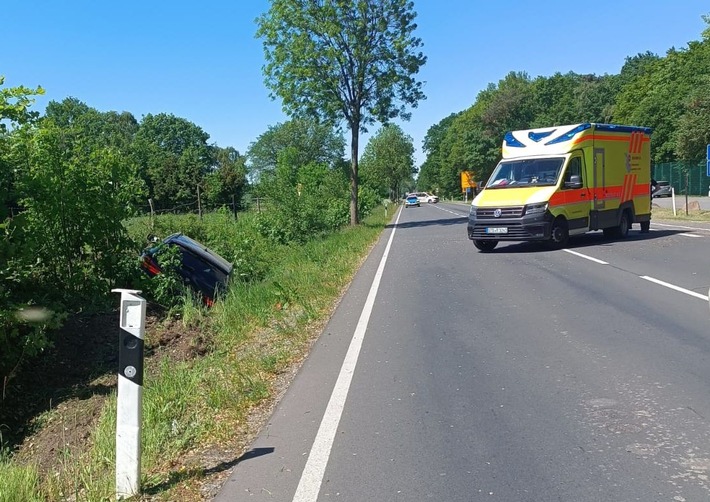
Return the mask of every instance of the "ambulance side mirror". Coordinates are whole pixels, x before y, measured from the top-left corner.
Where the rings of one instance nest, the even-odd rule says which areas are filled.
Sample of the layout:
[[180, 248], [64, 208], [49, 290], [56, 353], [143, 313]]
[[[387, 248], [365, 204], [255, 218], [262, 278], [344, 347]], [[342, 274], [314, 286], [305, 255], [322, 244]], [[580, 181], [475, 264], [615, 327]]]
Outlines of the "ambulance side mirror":
[[570, 181], [566, 181], [563, 186], [566, 188], [574, 189], [578, 189], [582, 188], [581, 176], [577, 175], [573, 175], [570, 177]]

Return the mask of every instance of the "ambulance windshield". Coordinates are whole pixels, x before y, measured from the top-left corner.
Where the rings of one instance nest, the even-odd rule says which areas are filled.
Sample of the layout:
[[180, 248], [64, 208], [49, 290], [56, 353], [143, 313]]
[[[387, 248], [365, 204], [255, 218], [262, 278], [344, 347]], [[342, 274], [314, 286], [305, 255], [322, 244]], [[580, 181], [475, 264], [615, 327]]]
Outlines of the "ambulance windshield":
[[533, 186], [552, 186], [557, 183], [564, 161], [564, 157], [545, 157], [547, 158], [529, 159], [522, 159], [504, 160], [499, 163], [492, 174], [485, 188], [513, 188]]

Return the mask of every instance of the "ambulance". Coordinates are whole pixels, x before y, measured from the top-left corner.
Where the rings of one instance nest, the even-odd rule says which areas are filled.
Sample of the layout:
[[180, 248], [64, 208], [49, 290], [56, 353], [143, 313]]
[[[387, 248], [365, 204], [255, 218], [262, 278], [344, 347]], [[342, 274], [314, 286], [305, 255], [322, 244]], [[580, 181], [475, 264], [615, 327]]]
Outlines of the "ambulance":
[[468, 237], [481, 252], [491, 252], [500, 241], [543, 241], [556, 248], [566, 247], [570, 236], [601, 229], [606, 237], [625, 238], [634, 223], [639, 223], [641, 232], [649, 232], [651, 216], [650, 128], [610, 124], [585, 123], [507, 132], [504, 138], [501, 159], [482, 190], [472, 201], [468, 222]]

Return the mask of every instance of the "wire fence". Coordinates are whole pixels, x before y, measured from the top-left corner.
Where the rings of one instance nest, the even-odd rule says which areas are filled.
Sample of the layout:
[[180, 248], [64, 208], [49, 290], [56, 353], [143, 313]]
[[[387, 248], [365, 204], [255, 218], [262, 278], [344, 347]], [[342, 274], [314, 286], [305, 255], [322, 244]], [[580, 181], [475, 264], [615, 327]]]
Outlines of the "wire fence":
[[653, 166], [652, 171], [653, 178], [657, 181], [668, 181], [677, 194], [683, 194], [699, 196], [708, 196], [710, 193], [710, 178], [707, 174], [707, 167], [705, 161], [696, 162], [688, 161], [675, 161], [677, 162], [660, 163]]
[[175, 214], [201, 214], [223, 209], [227, 209], [237, 217], [239, 213], [260, 212], [270, 209], [273, 203], [269, 198], [261, 197], [257, 197], [250, 194], [246, 194], [239, 199], [233, 197], [231, 202], [211, 203], [200, 198], [198, 193], [198, 198], [192, 201], [180, 204], [167, 208], [158, 208], [154, 207], [152, 199], [148, 199], [148, 203], [139, 208], [142, 213], [148, 215]]

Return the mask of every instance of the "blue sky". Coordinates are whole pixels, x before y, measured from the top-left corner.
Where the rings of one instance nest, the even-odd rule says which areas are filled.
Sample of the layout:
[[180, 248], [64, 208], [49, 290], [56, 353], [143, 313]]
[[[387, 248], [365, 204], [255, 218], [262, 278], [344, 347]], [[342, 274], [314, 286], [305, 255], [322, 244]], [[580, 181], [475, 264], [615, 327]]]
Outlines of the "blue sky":
[[[270, 126], [288, 120], [263, 84], [263, 47], [255, 35], [255, 18], [269, 9], [269, 0], [203, 0], [199, 2], [127, 0], [112, 2], [89, 0], [6, 1], [3, 7], [3, 48], [0, 58], [0, 75], [6, 76], [5, 86], [42, 86], [47, 94], [38, 98], [33, 109], [43, 113], [47, 103], [72, 96], [101, 111], [128, 111], [139, 119], [146, 114], [170, 113], [195, 123], [210, 135], [210, 143], [234, 147], [242, 153]], [[710, 13], [708, 0], [650, 0], [643, 2], [598, 0], [593, 2], [507, 0], [414, 0], [418, 30], [428, 62], [419, 74], [427, 99], [414, 108], [411, 121], [399, 124], [414, 141], [416, 165], [425, 160], [420, 147], [428, 129], [450, 114], [466, 109], [489, 83], [496, 83], [511, 71], [525, 71], [532, 77], [568, 72], [601, 74], [618, 74], [626, 57], [649, 51], [663, 56], [670, 47], [685, 48], [690, 41], [699, 40], [706, 25], [700, 16]], [[370, 135], [360, 137], [361, 153]]]

